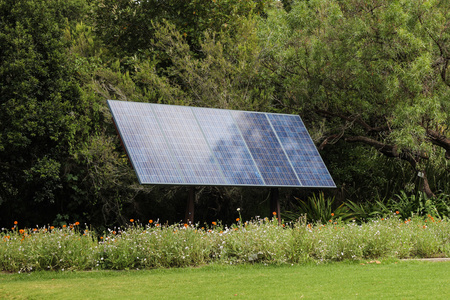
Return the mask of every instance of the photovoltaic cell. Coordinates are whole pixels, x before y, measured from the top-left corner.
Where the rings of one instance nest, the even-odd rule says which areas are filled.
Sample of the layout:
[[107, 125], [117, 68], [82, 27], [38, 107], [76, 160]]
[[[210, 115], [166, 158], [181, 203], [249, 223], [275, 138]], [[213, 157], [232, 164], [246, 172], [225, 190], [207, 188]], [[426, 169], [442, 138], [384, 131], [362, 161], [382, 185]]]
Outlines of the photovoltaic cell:
[[334, 187], [334, 183], [305, 127], [303, 123], [299, 117], [287, 115], [267, 114], [268, 117], [293, 167], [302, 185], [306, 187]]
[[168, 145], [167, 148], [172, 150], [175, 161], [180, 167], [181, 172], [185, 179], [185, 183], [189, 184], [193, 184], [201, 182], [210, 185], [222, 185], [227, 184], [215, 159], [190, 107], [157, 105], [152, 105], [155, 114], [160, 124]]
[[281, 187], [336, 187], [299, 116], [278, 114], [236, 111], [143, 103], [108, 100], [115, 124], [141, 184], [205, 185], [256, 186]]
[[193, 111], [217, 161], [226, 179], [227, 184], [234, 185], [264, 185], [264, 182], [246, 145], [229, 111], [225, 110], [198, 108], [194, 108]]
[[301, 185], [298, 180], [276, 136], [273, 131], [269, 122], [265, 114], [259, 113], [253, 113], [236, 111], [232, 111], [231, 113], [242, 134], [245, 141], [249, 149], [266, 184], [276, 186], [297, 186]]
[[112, 101], [108, 101], [112, 111], [121, 113], [113, 114], [115, 122], [127, 151], [129, 157], [137, 174], [141, 184], [149, 183], [172, 184], [183, 184], [185, 181], [178, 170], [179, 169], [171, 156], [163, 134], [159, 127], [155, 117], [150, 106], [143, 103]]

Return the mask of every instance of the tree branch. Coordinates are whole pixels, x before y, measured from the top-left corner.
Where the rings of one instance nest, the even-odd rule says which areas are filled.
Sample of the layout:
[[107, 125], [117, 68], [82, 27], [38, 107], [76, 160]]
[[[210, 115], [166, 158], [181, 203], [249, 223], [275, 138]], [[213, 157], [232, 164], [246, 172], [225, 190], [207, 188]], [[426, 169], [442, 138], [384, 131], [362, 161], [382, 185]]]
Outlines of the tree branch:
[[385, 125], [381, 126], [373, 127], [368, 124], [363, 120], [359, 117], [349, 117], [342, 114], [319, 109], [315, 110], [320, 114], [333, 117], [337, 117], [347, 121], [356, 123], [363, 127], [368, 133], [373, 133], [387, 131], [389, 130], [389, 126]]
[[445, 153], [445, 157], [446, 159], [450, 159], [450, 139], [445, 136], [434, 130], [428, 129], [426, 129], [426, 132], [428, 140], [433, 144], [437, 146], [441, 147], [446, 151]]

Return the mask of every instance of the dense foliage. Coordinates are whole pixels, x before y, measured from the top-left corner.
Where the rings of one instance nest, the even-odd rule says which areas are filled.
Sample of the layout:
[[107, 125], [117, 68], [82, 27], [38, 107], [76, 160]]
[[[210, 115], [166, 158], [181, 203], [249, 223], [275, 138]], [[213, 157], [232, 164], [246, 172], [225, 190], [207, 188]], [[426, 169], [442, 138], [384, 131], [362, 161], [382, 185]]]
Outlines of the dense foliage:
[[[97, 226], [122, 225], [130, 216], [146, 218], [160, 217], [171, 222], [182, 220], [188, 189], [181, 187], [139, 186], [115, 131], [105, 101], [109, 99], [300, 114], [318, 147], [339, 189], [326, 192], [326, 197], [334, 197], [333, 210], [344, 202], [355, 208], [372, 208], [379, 204], [394, 210], [396, 194], [410, 200], [424, 192], [427, 200], [439, 195], [443, 212], [448, 208], [449, 182], [450, 139], [449, 135], [450, 69], [450, 2], [443, 0], [294, 0], [280, 1], [232, 0], [146, 1], [74, 0], [0, 0], [0, 227], [22, 218], [29, 226], [46, 223], [60, 225], [73, 218]], [[197, 191], [197, 218], [204, 220], [233, 220], [236, 207], [242, 207], [246, 217], [269, 214], [269, 190], [245, 188], [199, 187]], [[284, 211], [307, 210], [306, 204], [311, 192], [287, 189], [280, 192]]]

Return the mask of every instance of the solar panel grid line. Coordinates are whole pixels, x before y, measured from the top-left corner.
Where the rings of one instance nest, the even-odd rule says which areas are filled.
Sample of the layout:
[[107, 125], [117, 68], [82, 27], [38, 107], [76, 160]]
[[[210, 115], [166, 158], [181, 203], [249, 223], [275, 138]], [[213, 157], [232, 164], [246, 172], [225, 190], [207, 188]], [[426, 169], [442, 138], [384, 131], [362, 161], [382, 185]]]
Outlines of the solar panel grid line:
[[211, 156], [211, 152], [208, 147], [206, 140], [201, 135], [201, 130], [190, 107], [174, 106], [166, 107], [154, 104], [153, 107], [156, 116], [159, 120], [163, 131], [166, 137], [169, 148], [173, 149], [174, 156], [180, 167], [182, 173], [185, 179], [185, 184], [194, 184], [198, 181], [213, 185], [225, 185], [225, 178], [218, 172], [218, 165], [208, 160]]
[[299, 183], [295, 176], [294, 171], [291, 167], [286, 165], [286, 158], [280, 150], [281, 145], [275, 140], [275, 136], [265, 115], [261, 113], [254, 113], [239, 111], [231, 111], [235, 121], [239, 128], [246, 143], [266, 184], [270, 186], [299, 186]]
[[[123, 112], [122, 116], [117, 119], [119, 129], [119, 133], [125, 145], [125, 149], [131, 161], [138, 178], [140, 184], [157, 183], [178, 184], [182, 184], [184, 180], [180, 180], [180, 174], [169, 174], [165, 170], [175, 167], [170, 163], [164, 165], [164, 168], [161, 167], [161, 162], [167, 161], [167, 153], [164, 154], [159, 152], [149, 154], [149, 148], [154, 148], [148, 146], [149, 142], [153, 146], [155, 139], [156, 134], [160, 138], [164, 138], [161, 131], [153, 125], [152, 135], [149, 137], [145, 127], [140, 123], [149, 123], [154, 125], [157, 121], [150, 107], [142, 103], [133, 102], [107, 101], [112, 111], [122, 108]], [[121, 129], [120, 123], [125, 126], [126, 130], [133, 134], [124, 133]], [[135, 121], [141, 118], [145, 118], [144, 122], [141, 121], [137, 122]], [[142, 128], [136, 132], [136, 126]], [[116, 113], [112, 115], [116, 118]], [[137, 160], [139, 157], [144, 159]], [[156, 155], [159, 159], [155, 159]], [[151, 176], [146, 174], [151, 173]], [[151, 122], [153, 118], [153, 123]]]
[[267, 185], [267, 184], [262, 173], [257, 164], [253, 154], [249, 147], [243, 135], [242, 131], [239, 127], [236, 120], [235, 115], [234, 117], [231, 111], [228, 111], [229, 114], [235, 124], [235, 126], [243, 142], [244, 143], [249, 155], [250, 156], [253, 163], [258, 172], [260, 178], [263, 183], [263, 185]]
[[[210, 144], [200, 123], [194, 109], [192, 108], [190, 108], [195, 119], [197, 123], [203, 137], [208, 147], [212, 157], [216, 165], [217, 164], [219, 166], [219, 163], [216, 156], [215, 156]], [[223, 179], [225, 183], [229, 183], [222, 169], [219, 167], [218, 170]]]
[[293, 115], [225, 110], [206, 108], [175, 106], [134, 102], [114, 101], [108, 100], [116, 127], [141, 184], [208, 185], [287, 187], [336, 187], [332, 179], [300, 117]]
[[[264, 185], [262, 178], [248, 149], [229, 111], [223, 110], [204, 108], [193, 108], [194, 113], [205, 138], [209, 145], [212, 152], [216, 159], [228, 184], [235, 185]], [[241, 158], [241, 164], [236, 163]], [[242, 169], [237, 170], [238, 166]], [[228, 139], [222, 138], [227, 136]]]
[[[305, 186], [310, 187], [336, 187], [328, 171], [300, 117], [299, 116], [280, 114], [267, 114], [268, 117], [275, 131], [279, 137], [285, 151], [296, 171], [296, 173]], [[326, 169], [323, 173], [328, 179], [323, 178], [318, 176], [320, 169]]]
[[[283, 152], [287, 159], [292, 169], [295, 171], [295, 169], [287, 153], [286, 152], [285, 147], [284, 149], [283, 144], [278, 135], [277, 132], [274, 127], [270, 119], [268, 114], [265, 114], [266, 117], [273, 131], [276, 136], [279, 143], [281, 144]], [[297, 173], [298, 172], [294, 172], [298, 181], [302, 187], [303, 186], [302, 179], [301, 181]]]

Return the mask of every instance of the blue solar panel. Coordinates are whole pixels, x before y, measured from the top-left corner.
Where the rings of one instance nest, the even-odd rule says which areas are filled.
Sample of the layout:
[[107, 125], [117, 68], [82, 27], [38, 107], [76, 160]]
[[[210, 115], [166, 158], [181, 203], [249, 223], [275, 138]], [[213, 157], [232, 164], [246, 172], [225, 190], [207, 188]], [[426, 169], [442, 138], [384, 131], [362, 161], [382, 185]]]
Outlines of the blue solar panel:
[[265, 114], [236, 111], [233, 111], [232, 114], [257, 165], [262, 175], [266, 185], [279, 186], [299, 186], [301, 185], [280, 144]]
[[228, 184], [233, 185], [265, 185], [253, 159], [229, 111], [225, 110], [198, 108], [194, 108], [193, 111], [217, 161], [220, 166]]
[[299, 116], [275, 114], [267, 114], [268, 117], [281, 143], [286, 154], [295, 170], [298, 177], [303, 186], [310, 187], [335, 187], [334, 183], [330, 175], [306, 129]]
[[335, 187], [333, 181], [299, 116], [190, 107], [118, 101], [109, 100], [108, 103], [121, 138], [141, 184], [206, 185], [287, 187]]
[[190, 107], [157, 105], [152, 105], [155, 114], [160, 124], [167, 141], [167, 146], [161, 150], [166, 152], [170, 149], [173, 153], [175, 162], [178, 164], [187, 184], [192, 184], [201, 183], [209, 185], [220, 185], [227, 184], [218, 164], [215, 159]]
[[[171, 156], [171, 152], [168, 148], [163, 135], [153, 114], [151, 107], [143, 103], [113, 101], [109, 101], [110, 109], [121, 113], [113, 114], [115, 122], [127, 151], [129, 157], [137, 174], [139, 180], [141, 184], [149, 183], [174, 184], [181, 184], [185, 182], [184, 178], [178, 170], [179, 168], [174, 162]], [[168, 151], [161, 151], [165, 149]]]

